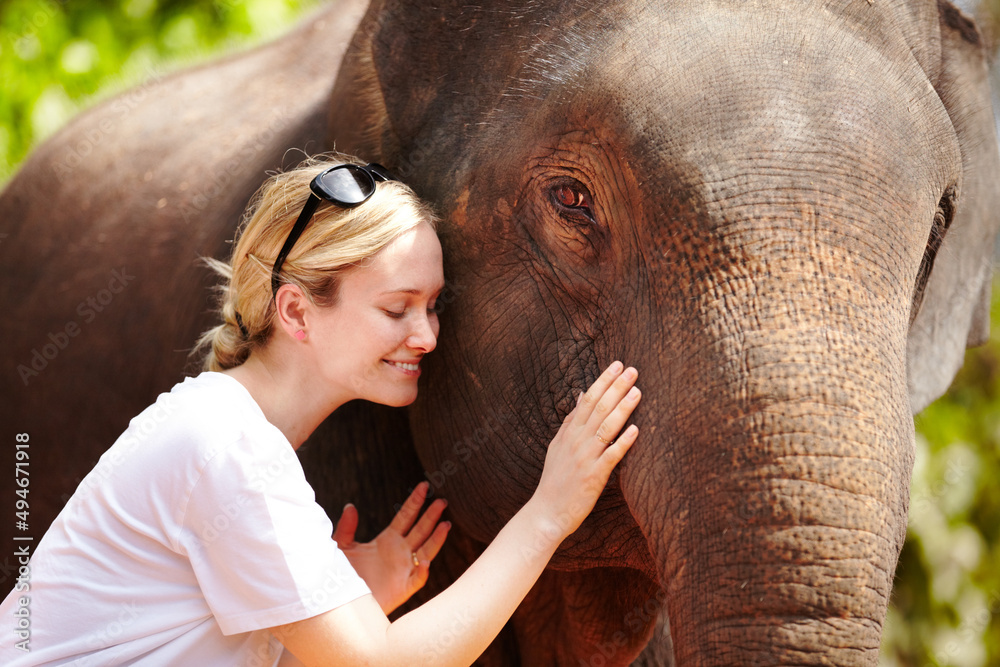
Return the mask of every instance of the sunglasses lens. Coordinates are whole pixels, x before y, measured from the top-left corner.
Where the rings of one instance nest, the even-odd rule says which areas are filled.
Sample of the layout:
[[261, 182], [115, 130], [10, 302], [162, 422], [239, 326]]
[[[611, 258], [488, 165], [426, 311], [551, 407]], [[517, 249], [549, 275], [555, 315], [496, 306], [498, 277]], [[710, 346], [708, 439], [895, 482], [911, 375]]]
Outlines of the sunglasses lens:
[[363, 202], [373, 194], [375, 187], [374, 178], [363, 169], [354, 165], [342, 165], [323, 174], [317, 181], [317, 185], [328, 199], [343, 206], [355, 206]]

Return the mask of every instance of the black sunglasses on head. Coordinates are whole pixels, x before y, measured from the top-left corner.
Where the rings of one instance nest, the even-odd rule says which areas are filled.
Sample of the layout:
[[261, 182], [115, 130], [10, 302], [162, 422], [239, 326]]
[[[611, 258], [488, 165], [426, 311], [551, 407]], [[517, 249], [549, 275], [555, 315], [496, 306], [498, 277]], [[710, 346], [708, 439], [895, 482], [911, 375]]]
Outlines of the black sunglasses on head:
[[396, 180], [384, 167], [375, 163], [370, 163], [365, 166], [354, 164], [343, 164], [332, 167], [317, 175], [310, 183], [311, 193], [288, 237], [277, 256], [273, 267], [271, 279], [272, 295], [275, 296], [280, 284], [279, 276], [282, 265], [323, 199], [344, 208], [353, 208], [363, 203], [374, 194], [377, 182]]

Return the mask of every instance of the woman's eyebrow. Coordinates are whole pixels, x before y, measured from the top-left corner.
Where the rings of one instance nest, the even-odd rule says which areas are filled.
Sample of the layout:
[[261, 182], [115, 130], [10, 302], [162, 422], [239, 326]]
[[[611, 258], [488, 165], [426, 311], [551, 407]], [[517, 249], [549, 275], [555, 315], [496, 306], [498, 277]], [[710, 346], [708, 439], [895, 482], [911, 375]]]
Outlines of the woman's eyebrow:
[[[379, 296], [402, 293], [416, 295], [422, 294], [421, 290], [414, 288], [399, 288], [382, 292]], [[440, 286], [430, 292], [431, 293], [438, 293], [444, 290], [445, 285], [443, 282]]]

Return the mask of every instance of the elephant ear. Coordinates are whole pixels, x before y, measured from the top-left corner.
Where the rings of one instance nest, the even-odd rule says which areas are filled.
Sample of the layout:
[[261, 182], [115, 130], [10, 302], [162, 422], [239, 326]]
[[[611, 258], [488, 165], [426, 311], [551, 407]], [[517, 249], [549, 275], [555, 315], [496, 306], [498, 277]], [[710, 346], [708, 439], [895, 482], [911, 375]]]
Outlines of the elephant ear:
[[966, 347], [983, 344], [989, 338], [989, 310], [995, 239], [1000, 221], [1000, 160], [989, 86], [987, 49], [975, 23], [951, 4], [942, 0], [938, 2], [941, 40], [941, 62], [932, 82], [951, 119], [957, 135], [963, 160], [963, 173], [960, 190], [946, 192], [940, 211], [947, 232], [942, 239], [935, 235], [928, 244], [928, 253], [933, 254], [933, 246], [940, 243], [924, 288], [915, 297], [907, 347], [909, 392], [913, 413], [918, 412], [944, 393], [962, 364]]

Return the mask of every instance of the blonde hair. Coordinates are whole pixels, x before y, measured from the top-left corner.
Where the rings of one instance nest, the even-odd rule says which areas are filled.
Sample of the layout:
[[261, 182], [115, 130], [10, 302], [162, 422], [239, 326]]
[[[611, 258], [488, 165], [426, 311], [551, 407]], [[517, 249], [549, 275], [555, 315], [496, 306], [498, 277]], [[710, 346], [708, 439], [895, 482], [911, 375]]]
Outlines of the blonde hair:
[[[237, 232], [234, 250], [229, 264], [209, 257], [203, 261], [225, 279], [218, 287], [218, 309], [223, 323], [203, 332], [191, 354], [209, 348], [202, 365], [204, 370], [220, 371], [242, 364], [254, 350], [265, 347], [272, 334], [276, 311], [271, 289], [271, 274], [273, 262], [310, 195], [310, 183], [315, 176], [333, 166], [349, 162], [365, 164], [345, 155], [332, 154], [309, 158], [292, 170], [271, 175], [252, 198]], [[279, 272], [281, 284], [297, 284], [314, 304], [323, 307], [334, 306], [338, 297], [340, 281], [345, 272], [364, 263], [400, 235], [425, 222], [435, 226], [436, 218], [428, 205], [417, 197], [409, 187], [398, 181], [378, 182], [373, 195], [358, 207], [345, 208], [323, 201], [295, 243]]]

